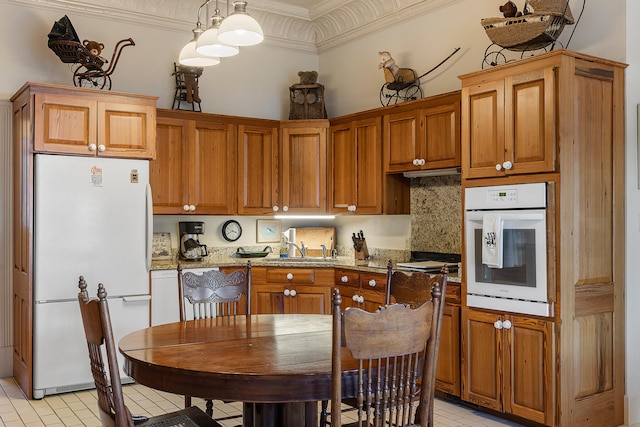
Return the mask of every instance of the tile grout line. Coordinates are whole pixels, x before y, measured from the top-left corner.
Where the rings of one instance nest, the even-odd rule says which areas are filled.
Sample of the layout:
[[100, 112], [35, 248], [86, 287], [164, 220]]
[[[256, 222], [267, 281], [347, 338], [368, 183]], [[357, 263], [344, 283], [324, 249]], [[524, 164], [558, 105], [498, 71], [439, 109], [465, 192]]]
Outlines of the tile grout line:
[[[48, 396], [40, 400], [28, 400], [13, 378], [0, 378], [0, 427], [51, 427], [74, 426], [101, 427], [99, 419], [95, 389]], [[156, 390], [137, 384], [123, 385], [126, 403], [133, 414], [157, 415], [181, 409], [183, 404], [182, 396]], [[434, 412], [436, 425], [452, 427], [519, 427], [519, 424], [497, 418], [452, 402], [436, 399]], [[236, 402], [226, 404], [219, 401], [214, 401], [214, 415], [224, 416], [240, 414], [242, 407]], [[237, 425], [238, 419], [221, 423], [225, 427]], [[194, 399], [194, 403], [204, 410], [204, 399]], [[355, 421], [354, 415], [348, 414], [348, 420]]]

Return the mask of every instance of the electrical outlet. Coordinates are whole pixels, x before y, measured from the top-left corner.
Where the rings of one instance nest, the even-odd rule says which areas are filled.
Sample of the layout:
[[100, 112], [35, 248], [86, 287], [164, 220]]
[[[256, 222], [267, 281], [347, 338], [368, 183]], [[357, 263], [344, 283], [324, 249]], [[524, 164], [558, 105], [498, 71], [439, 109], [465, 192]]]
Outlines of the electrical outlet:
[[139, 181], [139, 175], [137, 170], [136, 169], [132, 169], [130, 173], [130, 182], [133, 183], [138, 183]]

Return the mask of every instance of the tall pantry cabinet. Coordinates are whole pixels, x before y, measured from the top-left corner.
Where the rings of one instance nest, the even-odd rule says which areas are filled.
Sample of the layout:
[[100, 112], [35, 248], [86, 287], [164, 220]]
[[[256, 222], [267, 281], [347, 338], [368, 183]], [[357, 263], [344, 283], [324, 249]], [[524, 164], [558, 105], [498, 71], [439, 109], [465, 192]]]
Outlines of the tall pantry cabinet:
[[462, 76], [462, 161], [463, 187], [547, 182], [547, 263], [549, 296], [554, 305], [554, 314], [548, 318], [469, 308], [465, 302], [466, 280], [463, 276], [462, 345], [462, 399], [551, 426], [616, 426], [624, 424], [625, 361], [624, 322], [624, 161], [624, 64], [563, 50], [558, 50]]

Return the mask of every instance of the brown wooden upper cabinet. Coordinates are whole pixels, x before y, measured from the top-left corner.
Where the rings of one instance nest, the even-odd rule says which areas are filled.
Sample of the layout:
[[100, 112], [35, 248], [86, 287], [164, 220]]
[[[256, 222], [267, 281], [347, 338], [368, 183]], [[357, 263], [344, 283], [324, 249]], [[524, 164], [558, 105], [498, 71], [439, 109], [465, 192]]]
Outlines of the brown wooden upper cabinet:
[[275, 206], [279, 206], [279, 146], [277, 125], [238, 124], [237, 147], [238, 189], [238, 214], [251, 215], [273, 215]]
[[333, 124], [330, 129], [329, 146], [329, 212], [339, 214], [381, 214], [383, 210], [383, 189], [381, 123], [381, 116], [366, 119], [352, 120], [345, 123]]
[[464, 118], [462, 128], [462, 159], [463, 179], [493, 177], [500, 177], [512, 174], [525, 174], [556, 171], [556, 87], [555, 68], [532, 63], [519, 70], [510, 70], [510, 74], [503, 73], [461, 76], [462, 84], [462, 113]]
[[329, 120], [285, 121], [281, 122], [280, 133], [279, 203], [275, 205], [272, 212], [287, 214], [314, 213], [326, 213], [327, 209], [327, 133], [329, 126]]
[[176, 113], [169, 110], [159, 110], [157, 122], [157, 154], [155, 159], [150, 162], [150, 180], [153, 196], [154, 214], [235, 214], [236, 198], [236, 162], [235, 125], [227, 123], [223, 120], [216, 120], [214, 116], [206, 116], [199, 113]]
[[397, 173], [459, 167], [461, 163], [460, 144], [460, 92], [453, 92], [441, 95], [401, 104], [390, 110], [384, 115], [384, 153], [385, 173]]
[[29, 83], [27, 88], [33, 94], [34, 116], [34, 151], [77, 155], [151, 159], [155, 156], [156, 97], [90, 90], [65, 86], [47, 85]]

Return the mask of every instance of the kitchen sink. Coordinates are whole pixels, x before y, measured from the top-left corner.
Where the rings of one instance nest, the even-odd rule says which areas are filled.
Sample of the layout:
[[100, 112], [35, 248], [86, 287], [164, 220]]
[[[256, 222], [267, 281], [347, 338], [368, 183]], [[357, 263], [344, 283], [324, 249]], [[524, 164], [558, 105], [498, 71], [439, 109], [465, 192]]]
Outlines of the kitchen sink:
[[264, 261], [274, 262], [289, 263], [329, 263], [334, 262], [337, 260], [327, 257], [328, 258], [316, 257], [304, 257], [278, 258], [272, 257], [274, 258], [264, 258]]

